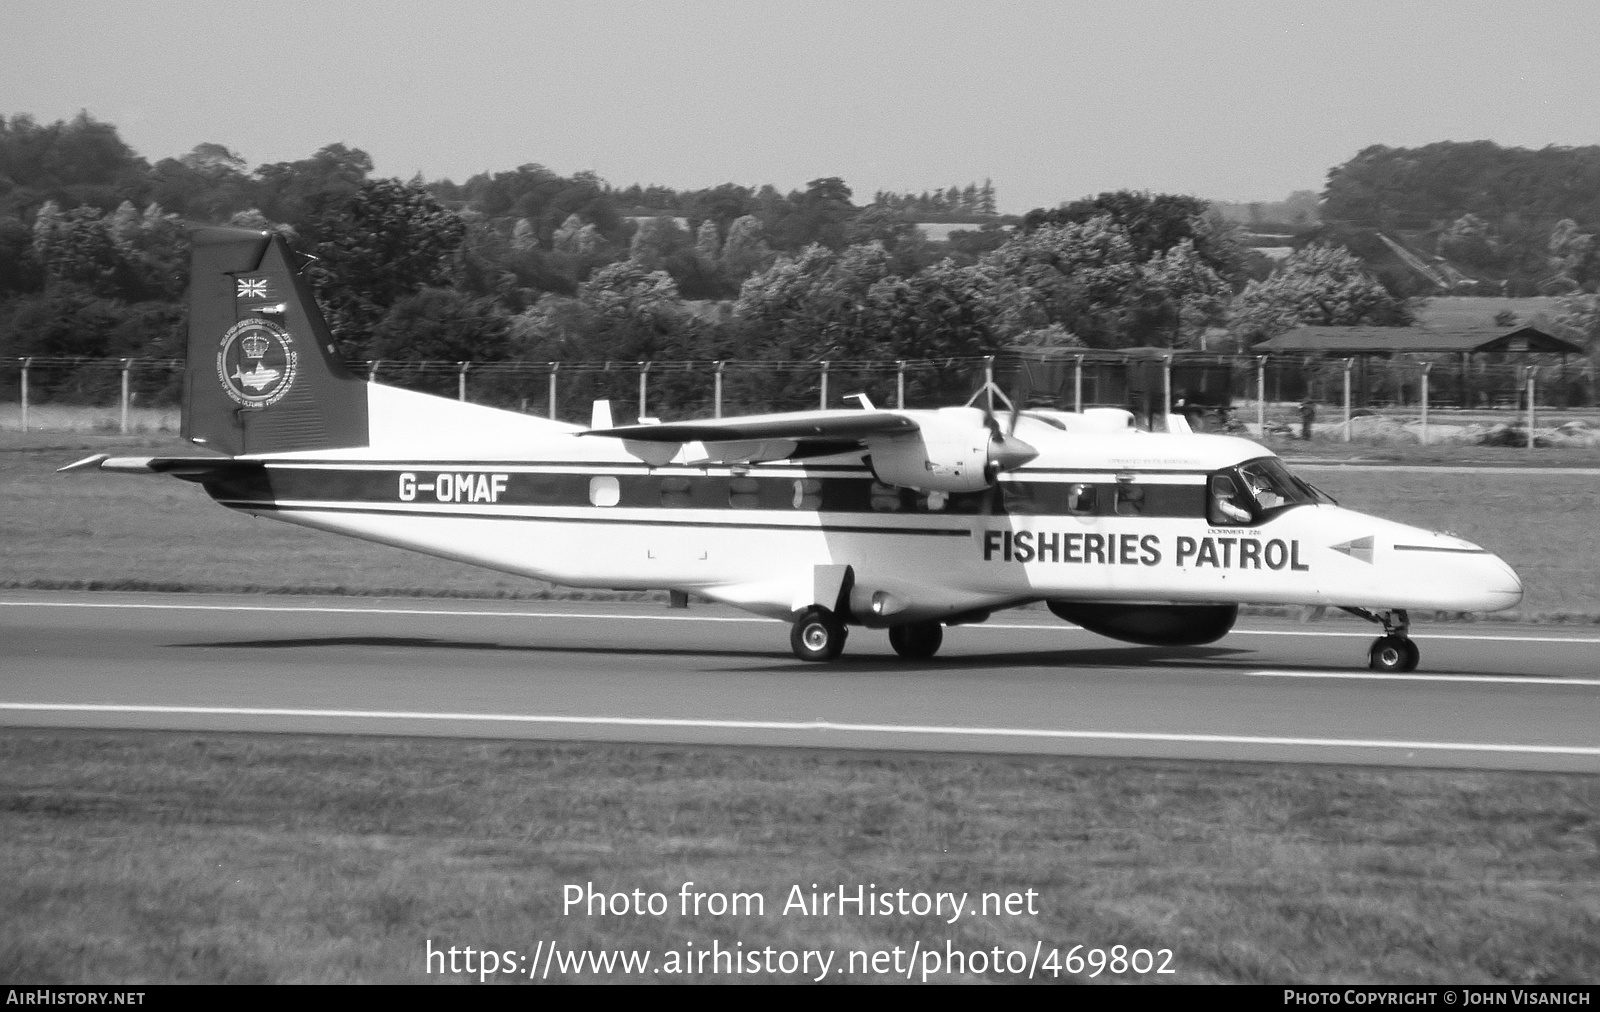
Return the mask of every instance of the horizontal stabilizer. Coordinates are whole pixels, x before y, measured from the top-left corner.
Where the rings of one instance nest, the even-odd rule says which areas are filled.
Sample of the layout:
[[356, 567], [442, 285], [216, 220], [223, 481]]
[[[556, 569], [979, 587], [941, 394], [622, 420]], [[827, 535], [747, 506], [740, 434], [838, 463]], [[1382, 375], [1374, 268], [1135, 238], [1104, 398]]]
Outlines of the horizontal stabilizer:
[[911, 418], [893, 411], [827, 410], [628, 426], [587, 430], [578, 434], [654, 442], [685, 443], [689, 442], [732, 443], [825, 438], [836, 440], [862, 439], [870, 435], [915, 432], [920, 426]]
[[59, 472], [95, 469], [121, 473], [154, 474], [167, 474], [182, 478], [199, 479], [234, 471], [247, 471], [261, 468], [260, 462], [226, 457], [112, 457], [105, 454], [96, 454], [58, 469]]

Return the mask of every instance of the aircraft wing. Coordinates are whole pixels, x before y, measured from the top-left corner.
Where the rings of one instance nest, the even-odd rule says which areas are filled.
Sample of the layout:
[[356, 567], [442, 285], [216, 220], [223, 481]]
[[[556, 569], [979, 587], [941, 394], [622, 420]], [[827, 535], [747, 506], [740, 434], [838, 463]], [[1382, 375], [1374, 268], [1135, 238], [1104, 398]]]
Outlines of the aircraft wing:
[[634, 441], [663, 443], [712, 442], [741, 442], [775, 440], [816, 440], [851, 441], [878, 434], [915, 432], [919, 427], [915, 420], [897, 411], [844, 409], [782, 413], [656, 424], [645, 424], [582, 431], [579, 435], [603, 436]]

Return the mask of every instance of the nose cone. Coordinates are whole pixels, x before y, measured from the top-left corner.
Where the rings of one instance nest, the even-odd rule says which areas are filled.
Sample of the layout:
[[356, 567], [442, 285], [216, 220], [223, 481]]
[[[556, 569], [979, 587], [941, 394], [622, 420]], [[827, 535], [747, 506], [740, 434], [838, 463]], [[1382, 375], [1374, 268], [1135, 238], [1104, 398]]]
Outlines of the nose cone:
[[1008, 471], [1020, 467], [1039, 456], [1039, 451], [1028, 443], [1012, 435], [1001, 435], [991, 440], [989, 448], [989, 462], [997, 471]]
[[1483, 561], [1482, 585], [1484, 594], [1493, 602], [1485, 611], [1497, 611], [1512, 608], [1520, 603], [1524, 595], [1524, 588], [1518, 576], [1510, 566], [1497, 556], [1487, 555]]

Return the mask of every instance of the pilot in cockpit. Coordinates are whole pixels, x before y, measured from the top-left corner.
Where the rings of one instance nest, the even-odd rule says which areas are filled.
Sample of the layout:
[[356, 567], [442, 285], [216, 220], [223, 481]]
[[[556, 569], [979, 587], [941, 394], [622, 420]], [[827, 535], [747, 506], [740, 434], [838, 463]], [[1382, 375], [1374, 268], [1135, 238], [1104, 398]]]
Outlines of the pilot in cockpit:
[[1263, 509], [1269, 509], [1286, 504], [1285, 498], [1276, 491], [1268, 481], [1248, 471], [1243, 471], [1247, 486], [1255, 502]]
[[1211, 486], [1213, 522], [1250, 523], [1253, 518], [1251, 512], [1243, 506], [1233, 500], [1238, 494], [1233, 480], [1226, 476], [1217, 476], [1212, 479]]

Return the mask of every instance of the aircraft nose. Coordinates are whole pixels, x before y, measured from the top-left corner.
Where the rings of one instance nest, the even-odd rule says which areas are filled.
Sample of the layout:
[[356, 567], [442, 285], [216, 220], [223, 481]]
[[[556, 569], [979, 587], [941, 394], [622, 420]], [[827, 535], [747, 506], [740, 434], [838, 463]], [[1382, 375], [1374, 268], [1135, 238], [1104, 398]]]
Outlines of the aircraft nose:
[[1485, 592], [1505, 601], [1494, 610], [1510, 608], [1520, 603], [1524, 595], [1524, 588], [1520, 579], [1512, 568], [1500, 557], [1490, 554], [1485, 560], [1483, 579]]

